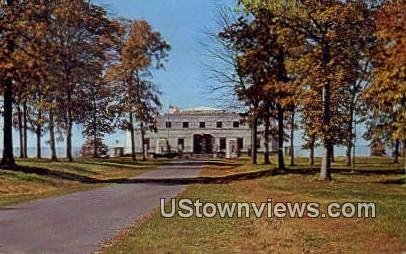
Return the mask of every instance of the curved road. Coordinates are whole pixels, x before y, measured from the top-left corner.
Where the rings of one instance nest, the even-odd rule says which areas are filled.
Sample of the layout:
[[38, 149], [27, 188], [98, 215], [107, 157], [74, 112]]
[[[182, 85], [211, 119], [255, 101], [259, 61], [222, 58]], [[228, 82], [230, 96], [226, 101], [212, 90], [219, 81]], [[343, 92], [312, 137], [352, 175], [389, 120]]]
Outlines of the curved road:
[[[160, 198], [170, 199], [182, 192], [185, 186], [179, 185], [133, 184], [118, 184], [87, 191], [74, 193], [68, 195], [31, 201], [0, 209], [0, 253], [28, 253], [39, 254], [64, 253], [83, 254], [91, 253], [98, 249], [100, 243], [115, 236], [128, 225], [148, 214], [151, 210], [159, 206]], [[138, 177], [143, 178], [162, 178], [197, 177], [205, 162], [191, 164], [186, 161], [169, 164], [147, 172]]]

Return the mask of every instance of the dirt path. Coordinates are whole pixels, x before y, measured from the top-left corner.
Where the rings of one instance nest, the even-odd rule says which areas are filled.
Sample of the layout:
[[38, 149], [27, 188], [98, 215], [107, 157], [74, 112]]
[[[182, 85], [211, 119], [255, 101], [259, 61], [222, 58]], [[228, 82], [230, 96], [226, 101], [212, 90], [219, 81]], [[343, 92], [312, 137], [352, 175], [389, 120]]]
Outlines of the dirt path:
[[[170, 198], [175, 196], [185, 189], [183, 185], [132, 184], [131, 184], [118, 184], [110, 186], [63, 196], [31, 201], [0, 209], [0, 253], [76, 253], [90, 253], [98, 248], [100, 242], [114, 237], [121, 230], [131, 223], [142, 217], [159, 205], [160, 198]], [[178, 162], [175, 164], [163, 166], [138, 176], [142, 178], [156, 178], [197, 177], [205, 162], [189, 164], [185, 162]]]

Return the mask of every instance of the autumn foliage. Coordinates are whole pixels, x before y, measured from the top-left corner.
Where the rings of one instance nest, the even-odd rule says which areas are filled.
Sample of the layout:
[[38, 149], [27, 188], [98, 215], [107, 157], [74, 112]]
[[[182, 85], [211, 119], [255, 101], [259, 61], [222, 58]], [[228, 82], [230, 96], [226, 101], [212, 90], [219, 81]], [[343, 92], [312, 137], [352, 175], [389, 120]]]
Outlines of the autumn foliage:
[[169, 45], [161, 39], [159, 33], [153, 31], [147, 21], [138, 21], [115, 19], [108, 16], [104, 8], [88, 1], [80, 0], [57, 1], [41, 0], [25, 1], [10, 0], [1, 2], [0, 17], [0, 75], [4, 100], [4, 148], [2, 164], [5, 168], [15, 166], [13, 153], [12, 130], [13, 126], [19, 130], [20, 157], [27, 157], [27, 132], [32, 131], [37, 137], [37, 157], [41, 159], [41, 147], [43, 135], [49, 134], [49, 142], [53, 159], [57, 160], [56, 143], [62, 140], [66, 142], [66, 155], [69, 161], [73, 160], [72, 148], [73, 126], [77, 124], [83, 125], [83, 134], [87, 140], [87, 145], [93, 145], [93, 156], [98, 157], [104, 135], [113, 132], [118, 128], [128, 128], [128, 124], [123, 126], [121, 119], [126, 113], [136, 113], [137, 118], [132, 120], [130, 126], [137, 120], [148, 127], [160, 104], [158, 89], [150, 82], [151, 68], [161, 68]]
[[[324, 180], [330, 180], [331, 163], [334, 158], [334, 146], [347, 146], [347, 165], [351, 165], [351, 154], [354, 144], [354, 122], [366, 121], [368, 129], [365, 138], [385, 143], [394, 143], [398, 152], [400, 141], [405, 142], [405, 13], [406, 3], [402, 1], [356, 1], [260, 0], [243, 0], [239, 2], [243, 10], [241, 17], [225, 27], [218, 35], [228, 49], [234, 49], [237, 53], [233, 60], [237, 63], [234, 72], [239, 74], [240, 79], [235, 82], [234, 89], [248, 112], [266, 123], [270, 118], [276, 120], [278, 128], [279, 153], [283, 147], [287, 117], [298, 111], [301, 117], [300, 124], [304, 131], [304, 138], [307, 142], [305, 148], [310, 149], [310, 164], [314, 163], [314, 149], [317, 144], [324, 146], [324, 152], [320, 176]], [[279, 154], [279, 167], [283, 169], [283, 155]], [[291, 129], [295, 126], [293, 118], [290, 122]], [[264, 135], [270, 135], [266, 130]]]

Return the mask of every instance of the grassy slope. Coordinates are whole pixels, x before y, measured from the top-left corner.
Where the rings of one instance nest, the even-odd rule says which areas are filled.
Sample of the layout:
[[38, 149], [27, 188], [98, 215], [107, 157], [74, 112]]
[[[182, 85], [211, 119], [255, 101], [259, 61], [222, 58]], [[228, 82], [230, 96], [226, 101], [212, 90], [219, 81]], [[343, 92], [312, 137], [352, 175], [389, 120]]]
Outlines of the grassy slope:
[[[188, 198], [198, 198], [204, 201], [264, 201], [268, 198], [272, 198], [274, 202], [299, 201], [297, 202], [312, 201], [319, 202], [323, 205], [333, 201], [343, 202], [350, 201], [361, 201], [376, 202], [378, 209], [378, 218], [374, 219], [309, 219], [271, 219], [267, 218], [255, 219], [221, 219], [217, 218], [207, 219], [194, 218], [190, 219], [182, 219], [178, 217], [169, 219], [161, 218], [157, 210], [150, 218], [141, 224], [133, 227], [116, 239], [113, 244], [103, 250], [106, 253], [234, 253], [238, 252], [251, 253], [400, 253], [406, 250], [406, 198], [405, 185], [391, 185], [375, 183], [395, 177], [378, 175], [348, 175], [334, 174], [335, 180], [329, 183], [317, 181], [317, 176], [311, 175], [283, 175], [254, 180], [237, 182], [225, 185], [197, 185], [189, 186], [181, 196]], [[220, 171], [235, 172], [263, 169], [263, 165], [255, 168], [246, 165], [236, 169], [225, 168], [205, 171], [205, 175], [217, 175]], [[381, 165], [375, 159], [374, 166], [382, 167], [385, 163]]]
[[[43, 197], [68, 193], [76, 191], [84, 190], [102, 186], [100, 185], [93, 185], [83, 184], [73, 181], [68, 181], [49, 177], [10, 171], [6, 170], [0, 170], [0, 207], [6, 205], [22, 201]], [[24, 166], [39, 167], [62, 172], [67, 172], [79, 175], [87, 176], [102, 179], [107, 179], [125, 177], [133, 177], [144, 172], [149, 169], [159, 164], [161, 162], [141, 162], [136, 165], [129, 161], [124, 162], [115, 160], [108, 161], [108, 160], [101, 161], [97, 160], [84, 160], [82, 159], [72, 163], [64, 162], [52, 162], [48, 160], [39, 160], [29, 159], [16, 161], [19, 165]]]
[[99, 186], [101, 185], [83, 185], [78, 182], [66, 181], [48, 177], [40, 176], [33, 174], [28, 174], [10, 171], [0, 170], [0, 207], [11, 204], [36, 198], [46, 197], [48, 196], [68, 193], [76, 191], [84, 190]]

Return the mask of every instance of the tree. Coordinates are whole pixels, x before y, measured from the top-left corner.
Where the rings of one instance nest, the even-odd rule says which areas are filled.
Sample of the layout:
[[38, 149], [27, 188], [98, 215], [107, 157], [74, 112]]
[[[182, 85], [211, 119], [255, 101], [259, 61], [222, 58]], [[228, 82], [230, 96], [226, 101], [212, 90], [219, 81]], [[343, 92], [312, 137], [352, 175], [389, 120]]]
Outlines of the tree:
[[[4, 86], [2, 87], [4, 95], [4, 147], [1, 165], [5, 167], [14, 167], [15, 163], [13, 154], [12, 127], [13, 103], [18, 97], [19, 92], [29, 91], [30, 84], [25, 82], [25, 74], [31, 74], [38, 77], [42, 70], [41, 65], [41, 50], [39, 46], [43, 33], [46, 28], [44, 17], [45, 6], [47, 6], [48, 1], [44, 0], [24, 1], [16, 1], [8, 0], [1, 2], [0, 17], [0, 40], [4, 42], [0, 48], [0, 78]], [[24, 143], [26, 147], [26, 137], [23, 137]]]
[[395, 1], [384, 1], [382, 7], [377, 11], [376, 32], [377, 42], [373, 51], [373, 59], [372, 63], [374, 67], [372, 82], [363, 95], [364, 102], [368, 104], [369, 112], [371, 118], [368, 123], [369, 129], [367, 137], [373, 140], [380, 139], [395, 144], [395, 163], [399, 154], [399, 145], [401, 140], [406, 144], [406, 95], [405, 77], [406, 45], [405, 36], [406, 18], [404, 14], [406, 10], [406, 3], [403, 1]]
[[17, 1], [2, 1], [0, 12], [0, 39], [7, 43], [0, 45], [0, 79], [6, 84], [2, 87], [4, 94], [4, 147], [3, 166], [15, 166], [12, 151], [12, 123], [13, 101], [17, 109], [17, 124], [20, 131], [20, 137], [21, 157], [27, 157], [27, 122], [37, 135], [37, 157], [41, 157], [41, 138], [45, 130], [49, 129], [52, 159], [56, 160], [56, 134], [61, 134], [61, 130], [66, 130], [67, 159], [72, 160], [72, 125], [79, 122], [87, 111], [87, 104], [89, 96], [84, 93], [90, 80], [100, 80], [105, 69], [108, 61], [112, 56], [119, 26], [115, 21], [109, 19], [106, 12], [103, 8], [83, 0], [55, 1], [45, 0]]
[[100, 156], [100, 150], [98, 146], [101, 143], [97, 140], [101, 140], [105, 134], [111, 133], [115, 130], [114, 115], [110, 109], [112, 96], [108, 84], [101, 80], [93, 79], [90, 84], [86, 87], [84, 92], [87, 93], [86, 101], [81, 104], [84, 105], [83, 113], [80, 117], [79, 122], [83, 124], [83, 129], [82, 134], [87, 137], [88, 144], [93, 144], [93, 157], [96, 158]]
[[289, 115], [290, 121], [289, 125], [290, 131], [290, 158], [291, 156], [290, 162], [290, 166], [294, 166], [295, 165], [294, 160], [294, 134], [296, 127], [295, 120], [296, 110], [294, 107], [290, 110]]
[[336, 134], [340, 132], [336, 129], [339, 125], [333, 118], [344, 120], [340, 115], [335, 115], [332, 106], [336, 108], [338, 112], [342, 112], [341, 106], [331, 103], [340, 101], [338, 97], [347, 98], [346, 93], [342, 94], [347, 78], [353, 71], [348, 63], [346, 58], [354, 40], [361, 39], [360, 29], [365, 25], [368, 5], [365, 1], [320, 1], [298, 0], [264, 1], [249, 0], [243, 2], [250, 8], [266, 8], [273, 11], [280, 25], [293, 31], [306, 49], [307, 53], [302, 56], [312, 61], [301, 61], [312, 64], [308, 66], [301, 66], [309, 72], [307, 82], [302, 84], [308, 89], [315, 89], [316, 95], [320, 96], [322, 108], [320, 122], [317, 132], [324, 146], [323, 162], [320, 172], [320, 178], [324, 180], [330, 180], [331, 159], [334, 143], [338, 141]]
[[66, 148], [67, 158], [72, 162], [72, 128], [74, 123], [79, 121], [82, 113], [81, 104], [83, 96], [82, 89], [88, 81], [94, 78], [95, 71], [104, 60], [112, 46], [113, 39], [117, 31], [117, 24], [108, 19], [106, 11], [102, 8], [98, 6], [82, 0], [71, 0], [69, 1], [58, 1], [53, 12], [52, 29], [55, 46], [52, 53], [55, 57], [55, 62], [60, 70], [58, 93], [56, 102], [59, 110], [64, 113], [61, 120], [59, 122], [63, 123], [62, 127], [66, 130]]
[[[255, 88], [251, 87], [250, 80], [245, 78], [239, 65], [239, 58], [241, 53], [241, 49], [237, 47], [231, 41], [228, 33], [232, 31], [238, 23], [243, 24], [244, 20], [237, 17], [236, 11], [227, 8], [220, 9], [218, 18], [214, 30], [209, 30], [207, 33], [210, 43], [201, 42], [205, 49], [208, 60], [206, 67], [209, 73], [208, 79], [212, 81], [209, 86], [209, 90], [212, 96], [215, 96], [216, 100], [226, 104], [227, 107], [244, 109], [246, 113], [240, 114], [244, 117], [243, 121], [249, 124], [251, 131], [251, 145], [250, 154], [253, 165], [257, 163], [257, 143], [258, 129], [260, 110], [260, 99], [255, 94]], [[265, 132], [265, 140], [269, 137]], [[266, 149], [270, 147], [265, 144]]]
[[152, 104], [159, 105], [156, 91], [152, 85], [143, 78], [152, 76], [151, 69], [158, 69], [163, 68], [163, 64], [168, 54], [170, 47], [168, 43], [162, 39], [160, 33], [153, 31], [150, 25], [144, 20], [136, 21], [122, 21], [122, 35], [118, 45], [119, 54], [116, 63], [110, 66], [107, 75], [108, 82], [115, 85], [116, 103], [115, 110], [122, 118], [122, 126], [131, 132], [131, 149], [132, 159], [136, 161], [135, 144], [135, 121], [137, 117], [140, 122], [144, 123], [143, 115], [148, 118], [148, 111], [155, 107], [150, 107]]
[[139, 92], [136, 110], [134, 115], [138, 122], [139, 122], [141, 135], [142, 152], [143, 160], [146, 161], [145, 152], [145, 131], [148, 130], [153, 131], [157, 131], [155, 124], [155, 119], [159, 114], [159, 110], [161, 106], [160, 98], [159, 97], [161, 93], [151, 81], [143, 79], [139, 80]]
[[108, 152], [109, 152], [108, 148], [104, 143], [102, 138], [98, 137], [95, 139], [91, 137], [85, 140], [87, 141], [82, 145], [81, 149], [81, 153], [80, 151], [82, 157], [92, 157], [96, 158], [100, 157], [104, 157], [108, 156]]
[[[292, 81], [293, 75], [289, 75], [286, 67], [290, 54], [290, 50], [296, 46], [297, 39], [292, 32], [293, 31], [280, 26], [273, 11], [265, 8], [250, 8], [246, 6], [252, 16], [248, 18], [241, 17], [234, 25], [228, 28], [221, 34], [225, 39], [229, 41], [229, 47], [234, 48], [240, 53], [237, 58], [239, 71], [246, 84], [249, 84], [249, 89], [240, 89], [240, 98], [254, 98], [253, 103], [258, 108], [254, 108], [255, 115], [261, 112], [265, 115], [257, 115], [258, 118], [264, 117], [264, 123], [268, 123], [271, 109], [277, 111], [276, 117], [278, 125], [278, 167], [284, 170], [283, 142], [284, 144], [284, 121], [285, 113], [293, 101], [291, 97], [294, 95], [295, 88]], [[269, 162], [268, 153], [267, 151], [265, 161]], [[265, 134], [269, 135], [268, 129]]]
[[230, 48], [227, 41], [223, 38], [219, 32], [230, 28], [238, 19], [237, 14], [233, 8], [223, 7], [218, 11], [218, 15], [216, 18], [215, 26], [211, 27], [207, 27], [205, 33], [207, 39], [200, 42], [204, 50], [204, 55], [206, 59], [203, 69], [207, 70], [207, 77], [209, 81], [208, 88], [211, 97], [213, 97], [221, 106], [235, 109], [244, 107], [244, 105], [238, 100], [235, 88], [236, 84], [240, 84], [244, 81], [238, 71], [237, 60], [239, 52], [234, 48]]
[[3, 85], [4, 111], [3, 115], [4, 117], [4, 126], [3, 155], [1, 163], [2, 166], [11, 167], [15, 166], [15, 162], [13, 152], [12, 127], [12, 119], [13, 87], [13, 81], [11, 75], [14, 65], [12, 61], [6, 59], [11, 59], [15, 49], [15, 32], [12, 28], [7, 26], [6, 21], [12, 22], [18, 18], [15, 9], [16, 4], [11, 0], [7, 1], [4, 1], [1, 12], [1, 22], [0, 26], [1, 36], [1, 41], [5, 42], [1, 49], [1, 62], [3, 63], [1, 67], [1, 76]]

